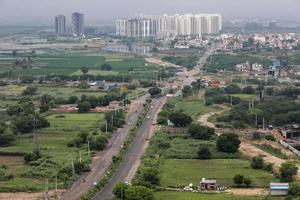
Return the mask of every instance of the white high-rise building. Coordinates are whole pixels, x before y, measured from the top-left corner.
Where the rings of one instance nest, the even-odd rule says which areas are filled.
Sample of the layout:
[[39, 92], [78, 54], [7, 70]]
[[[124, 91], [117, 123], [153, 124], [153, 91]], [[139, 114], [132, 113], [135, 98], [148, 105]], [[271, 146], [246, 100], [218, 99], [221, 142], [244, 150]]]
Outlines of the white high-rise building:
[[66, 35], [66, 17], [63, 15], [59, 15], [55, 17], [55, 31], [56, 35], [61, 36]]
[[165, 15], [153, 17], [142, 17], [144, 16], [128, 19], [130, 20], [116, 20], [116, 35], [131, 37], [162, 37], [178, 35], [191, 35], [212, 34], [216, 34], [220, 32], [222, 28], [222, 18], [220, 14], [200, 14], [192, 15], [194, 14], [174, 15]]

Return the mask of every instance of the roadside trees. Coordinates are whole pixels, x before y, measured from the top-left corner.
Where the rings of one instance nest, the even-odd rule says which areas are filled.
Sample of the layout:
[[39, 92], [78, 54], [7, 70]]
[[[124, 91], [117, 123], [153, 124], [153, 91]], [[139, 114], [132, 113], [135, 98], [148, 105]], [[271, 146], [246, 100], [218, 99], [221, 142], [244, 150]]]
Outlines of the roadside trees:
[[214, 129], [209, 127], [198, 125], [200, 124], [192, 124], [189, 126], [188, 133], [190, 133], [191, 137], [195, 139], [201, 139], [205, 140], [209, 139], [213, 134], [214, 136]]
[[148, 90], [149, 93], [152, 97], [160, 95], [162, 91], [160, 88], [156, 87], [153, 87]]
[[126, 200], [153, 200], [154, 198], [153, 191], [143, 186], [130, 186], [125, 192], [125, 194]]

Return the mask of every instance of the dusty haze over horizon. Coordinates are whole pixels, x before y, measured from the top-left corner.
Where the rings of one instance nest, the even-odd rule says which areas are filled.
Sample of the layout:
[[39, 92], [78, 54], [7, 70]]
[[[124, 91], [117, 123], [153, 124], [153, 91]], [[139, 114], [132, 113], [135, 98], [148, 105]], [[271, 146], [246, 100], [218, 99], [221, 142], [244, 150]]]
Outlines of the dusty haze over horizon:
[[54, 16], [60, 14], [66, 15], [68, 21], [70, 21], [71, 13], [77, 11], [85, 14], [86, 23], [94, 23], [108, 21], [112, 21], [117, 18], [123, 18], [142, 13], [156, 15], [160, 14], [206, 13], [220, 13], [226, 18], [239, 18], [268, 19], [300, 21], [300, 0], [0, 0], [0, 24], [10, 25], [11, 24], [17, 25], [26, 24], [37, 24], [52, 25]]

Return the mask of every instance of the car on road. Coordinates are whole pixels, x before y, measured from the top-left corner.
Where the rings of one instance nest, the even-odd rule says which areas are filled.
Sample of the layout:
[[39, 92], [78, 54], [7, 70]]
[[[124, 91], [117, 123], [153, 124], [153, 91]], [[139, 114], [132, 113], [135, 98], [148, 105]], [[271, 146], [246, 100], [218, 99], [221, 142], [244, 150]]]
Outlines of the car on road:
[[150, 119], [150, 116], [147, 116], [147, 119]]

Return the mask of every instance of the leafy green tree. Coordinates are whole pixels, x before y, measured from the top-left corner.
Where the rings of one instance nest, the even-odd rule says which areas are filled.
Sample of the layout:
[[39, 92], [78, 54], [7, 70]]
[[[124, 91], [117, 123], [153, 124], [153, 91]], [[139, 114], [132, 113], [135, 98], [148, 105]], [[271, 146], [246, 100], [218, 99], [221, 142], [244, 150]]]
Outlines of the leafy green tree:
[[91, 149], [99, 151], [104, 149], [105, 148], [108, 141], [107, 137], [103, 135], [96, 135], [98, 136], [94, 136], [90, 138], [90, 145]]
[[234, 84], [232, 84], [228, 85], [225, 89], [226, 93], [231, 94], [236, 94], [241, 93], [241, 88], [239, 86]]
[[296, 163], [290, 162], [284, 162], [286, 163], [282, 163], [280, 169], [280, 177], [281, 181], [288, 182], [292, 182], [294, 180], [294, 176], [297, 174], [298, 168], [295, 164]]
[[252, 181], [250, 178], [245, 177], [243, 181], [243, 183], [247, 186], [245, 187], [249, 187], [251, 185]]
[[186, 97], [192, 94], [193, 91], [191, 86], [184, 86], [184, 88], [182, 90], [182, 96], [185, 97]]
[[200, 146], [197, 153], [198, 159], [211, 159], [211, 155], [212, 157], [211, 153], [210, 148], [207, 146]]
[[198, 125], [200, 124], [191, 124], [188, 129], [188, 133], [190, 133], [192, 138], [197, 139], [201, 139], [205, 140], [209, 139], [213, 134], [214, 136], [214, 129], [209, 127]]
[[78, 97], [76, 96], [70, 96], [68, 100], [69, 105], [70, 104], [73, 104], [77, 103], [78, 99]]
[[81, 89], [87, 89], [91, 86], [85, 81], [82, 81], [79, 85], [78, 87]]
[[245, 94], [255, 94], [255, 89], [251, 86], [247, 86], [245, 87], [244, 87], [242, 92]]
[[150, 88], [148, 91], [149, 93], [152, 97], [160, 95], [162, 91], [159, 87], [152, 87], [154, 88]]
[[192, 123], [192, 118], [188, 115], [184, 113], [180, 112], [175, 112], [173, 113], [169, 116], [169, 120], [177, 127], [186, 127], [190, 124]]
[[288, 194], [292, 196], [300, 196], [300, 184], [299, 182], [295, 182], [290, 184], [289, 185]]
[[78, 103], [78, 107], [77, 105], [78, 109], [78, 112], [83, 113], [84, 113], [88, 112], [91, 108], [91, 106], [89, 102], [87, 101], [82, 102]]
[[262, 169], [264, 166], [264, 162], [262, 157], [258, 156], [254, 157], [253, 157], [251, 161], [251, 167], [254, 169]]
[[37, 88], [36, 86], [28, 86], [24, 91], [23, 89], [22, 95], [27, 96], [32, 96], [36, 94]]
[[27, 133], [31, 132], [34, 128], [38, 128], [36, 129], [48, 127], [50, 126], [50, 123], [43, 117], [37, 114], [33, 115], [21, 115], [15, 118], [14, 125], [15, 125], [18, 132], [23, 133]]
[[40, 101], [40, 111], [41, 113], [46, 112], [50, 109], [50, 105], [51, 107], [50, 103], [52, 99], [52, 98], [49, 94], [45, 94], [41, 96]]
[[125, 194], [126, 200], [154, 200], [154, 196], [153, 191], [143, 186], [130, 186], [125, 192]]
[[125, 194], [126, 191], [129, 187], [129, 185], [123, 182], [119, 182], [121, 183], [116, 184], [113, 189], [113, 194], [119, 199], [126, 199]]
[[234, 176], [233, 180], [235, 184], [240, 186], [241, 185], [244, 183], [244, 176], [240, 174], [238, 174]]
[[106, 63], [101, 66], [101, 70], [110, 71], [112, 70], [112, 66], [109, 64]]
[[89, 70], [87, 67], [83, 67], [82, 66], [81, 71], [83, 74], [87, 74]]
[[217, 147], [218, 151], [229, 153], [234, 153], [238, 151], [240, 145], [240, 141], [238, 135], [231, 133], [225, 133], [218, 137], [217, 142]]

